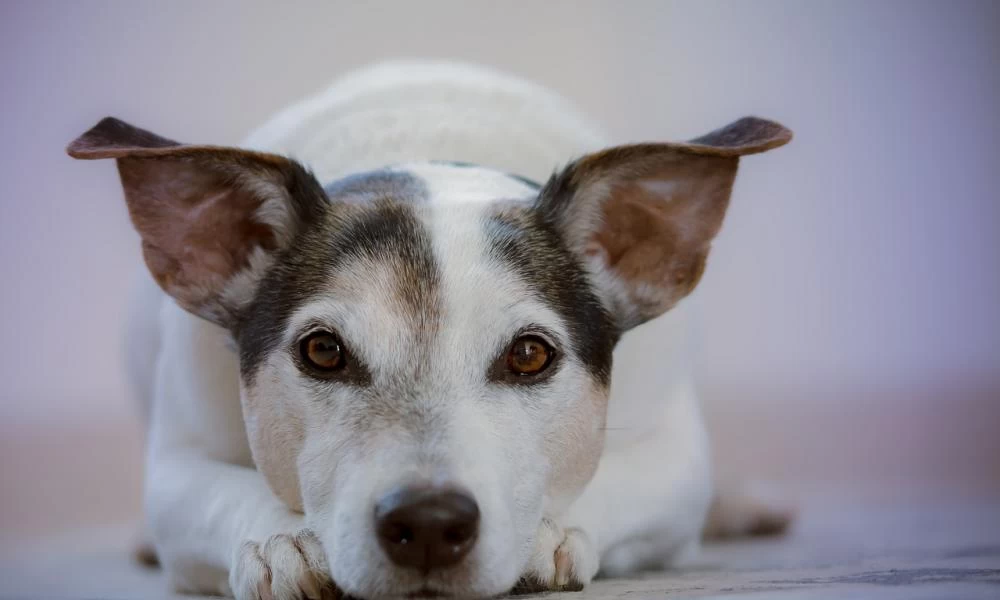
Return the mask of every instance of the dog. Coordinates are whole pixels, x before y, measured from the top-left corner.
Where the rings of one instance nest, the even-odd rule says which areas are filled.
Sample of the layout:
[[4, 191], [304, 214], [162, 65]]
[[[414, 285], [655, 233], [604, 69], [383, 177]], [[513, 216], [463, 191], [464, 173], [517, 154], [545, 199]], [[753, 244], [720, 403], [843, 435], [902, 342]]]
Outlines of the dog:
[[174, 589], [254, 599], [350, 597], [488, 597], [512, 591], [579, 590], [594, 577], [674, 564], [695, 552], [705, 531], [724, 535], [783, 528], [790, 516], [771, 506], [720, 496], [706, 527], [714, 486], [708, 444], [687, 357], [683, 300], [702, 277], [712, 240], [722, 225], [740, 157], [779, 147], [792, 139], [788, 128], [749, 116], [689, 142], [612, 145], [573, 105], [545, 87], [481, 67], [440, 62], [396, 62], [349, 73], [322, 93], [279, 114], [249, 137], [241, 148], [182, 144], [108, 117], [67, 146], [74, 159], [114, 159], [148, 272], [137, 288], [127, 325], [128, 372], [139, 401], [149, 413], [144, 509], [150, 541]]

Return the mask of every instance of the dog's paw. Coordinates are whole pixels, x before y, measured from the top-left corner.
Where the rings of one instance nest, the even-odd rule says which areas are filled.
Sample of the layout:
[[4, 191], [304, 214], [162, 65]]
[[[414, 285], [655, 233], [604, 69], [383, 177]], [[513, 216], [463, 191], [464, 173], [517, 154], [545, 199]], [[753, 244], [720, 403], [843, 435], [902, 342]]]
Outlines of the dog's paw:
[[332, 600], [340, 598], [340, 594], [331, 579], [325, 553], [318, 539], [310, 530], [303, 530], [294, 535], [284, 534], [272, 536], [262, 543], [250, 541], [244, 542], [238, 550], [229, 579], [229, 585], [235, 600]]
[[796, 510], [787, 503], [775, 498], [773, 494], [762, 488], [753, 489], [746, 487], [737, 488], [732, 485], [717, 492], [713, 500], [703, 531], [703, 538], [714, 539], [750, 536], [771, 536], [785, 533], [795, 518]]
[[512, 593], [531, 593], [545, 591], [579, 591], [594, 578], [599, 568], [599, 557], [596, 549], [583, 531], [576, 528], [564, 529], [549, 519], [543, 519], [537, 535], [534, 551], [526, 569]]

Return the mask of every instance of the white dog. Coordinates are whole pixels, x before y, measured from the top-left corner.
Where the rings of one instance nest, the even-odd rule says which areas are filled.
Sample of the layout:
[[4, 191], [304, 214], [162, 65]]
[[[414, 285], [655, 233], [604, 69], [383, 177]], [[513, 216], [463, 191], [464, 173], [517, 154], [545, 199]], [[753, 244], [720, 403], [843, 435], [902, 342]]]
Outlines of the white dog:
[[[488, 597], [516, 589], [579, 589], [596, 575], [670, 564], [698, 547], [712, 498], [711, 458], [685, 352], [683, 315], [674, 306], [697, 285], [729, 200], [739, 157], [783, 145], [792, 134], [776, 123], [749, 117], [687, 143], [652, 143], [611, 147], [569, 103], [538, 86], [481, 68], [439, 63], [391, 63], [348, 76], [320, 95], [277, 116], [248, 139], [244, 149], [179, 144], [109, 117], [70, 144], [68, 153], [80, 159], [116, 158], [129, 211], [153, 279], [137, 295], [129, 326], [129, 370], [150, 414], [145, 506], [150, 537], [172, 583], [180, 590], [277, 600], [342, 593], [362, 597]], [[784, 524], [784, 514], [722, 501], [717, 527], [730, 534]], [[670, 310], [669, 314], [618, 343], [623, 333]]]

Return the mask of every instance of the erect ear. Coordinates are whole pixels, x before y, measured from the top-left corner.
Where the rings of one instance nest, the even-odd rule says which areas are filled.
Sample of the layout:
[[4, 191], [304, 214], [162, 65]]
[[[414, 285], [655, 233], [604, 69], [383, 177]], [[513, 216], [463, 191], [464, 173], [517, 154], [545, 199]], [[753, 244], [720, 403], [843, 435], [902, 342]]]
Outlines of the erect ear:
[[577, 253], [594, 274], [595, 283], [616, 315], [622, 328], [632, 327], [665, 312], [693, 290], [702, 275], [711, 241], [720, 229], [735, 178], [739, 157], [779, 147], [791, 140], [792, 132], [777, 123], [749, 116], [687, 143], [642, 144], [616, 147], [580, 158], [548, 181], [539, 198], [539, 209], [563, 234], [573, 252]]
[[130, 217], [141, 238], [145, 262], [158, 284], [187, 311], [229, 328], [252, 296], [260, 277], [273, 261], [275, 253], [287, 247], [304, 221], [317, 217], [327, 199], [313, 176], [299, 164], [281, 156], [223, 147], [186, 145], [161, 137], [113, 118], [106, 118], [68, 145], [67, 153], [76, 159], [116, 159]]

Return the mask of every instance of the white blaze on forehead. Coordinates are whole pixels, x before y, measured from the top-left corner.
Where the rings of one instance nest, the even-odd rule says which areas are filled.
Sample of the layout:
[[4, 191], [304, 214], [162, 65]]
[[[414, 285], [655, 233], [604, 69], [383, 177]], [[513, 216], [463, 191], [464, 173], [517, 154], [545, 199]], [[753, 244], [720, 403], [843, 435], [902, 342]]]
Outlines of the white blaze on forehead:
[[460, 369], [473, 380], [485, 380], [486, 361], [521, 328], [533, 325], [543, 325], [564, 340], [569, 339], [562, 319], [548, 306], [506, 265], [492, 257], [488, 229], [492, 202], [522, 199], [530, 200], [539, 193], [536, 188], [503, 172], [483, 167], [430, 163], [415, 163], [398, 168], [420, 178], [429, 204], [417, 207], [417, 214], [429, 231], [439, 278], [438, 285], [441, 314], [438, 346], [441, 363], [433, 368]]
[[433, 204], [420, 212], [429, 230], [439, 275], [438, 289], [441, 312], [439, 347], [454, 363], [480, 379], [485, 379], [486, 361], [521, 328], [539, 324], [552, 331], [561, 340], [568, 340], [568, 335], [561, 317], [550, 307], [506, 264], [493, 258], [487, 233], [490, 206], [485, 203], [446, 203]]
[[503, 172], [483, 167], [471, 166], [458, 166], [441, 163], [417, 163], [405, 165], [392, 169], [402, 171], [419, 177], [424, 185], [427, 192], [428, 200], [433, 204], [476, 203], [486, 203], [502, 199], [517, 199], [535, 196], [538, 190], [530, 185]]

